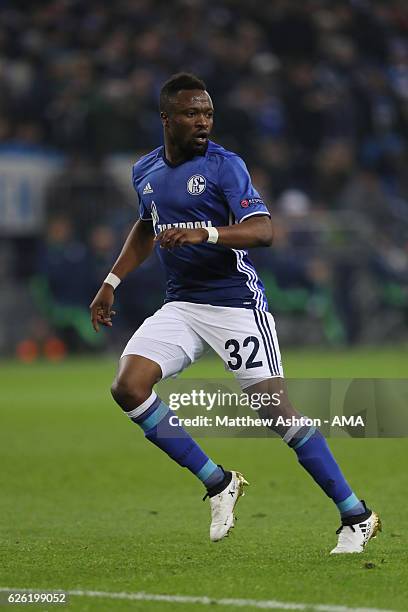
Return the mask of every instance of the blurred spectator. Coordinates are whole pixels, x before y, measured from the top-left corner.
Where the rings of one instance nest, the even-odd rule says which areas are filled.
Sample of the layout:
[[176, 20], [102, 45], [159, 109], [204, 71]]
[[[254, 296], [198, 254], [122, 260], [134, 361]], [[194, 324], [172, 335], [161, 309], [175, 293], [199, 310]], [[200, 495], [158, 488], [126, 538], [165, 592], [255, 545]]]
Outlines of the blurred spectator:
[[102, 281], [111, 267], [117, 253], [116, 244], [116, 235], [112, 228], [106, 225], [97, 225], [91, 228], [89, 236], [89, 243], [88, 266], [91, 270], [92, 281], [93, 285], [92, 291], [92, 295], [96, 293], [100, 286]]
[[4, 236], [14, 237], [36, 235], [42, 228], [45, 217], [44, 202], [46, 189], [49, 182], [59, 169], [63, 160], [61, 155], [42, 144], [42, 134], [40, 125], [35, 122], [24, 122], [16, 125], [13, 132], [4, 118], [0, 120], [0, 233]]
[[[127, 200], [114, 179], [101, 162], [93, 161], [83, 156], [74, 156], [69, 158], [68, 162], [62, 170], [49, 182], [46, 197], [46, 209], [49, 217], [57, 215], [67, 215], [73, 224], [77, 235], [86, 240], [90, 229], [96, 222], [104, 223], [115, 213], [120, 212], [127, 204]], [[130, 167], [128, 171], [130, 181]]]
[[46, 235], [39, 254], [38, 272], [46, 279], [53, 298], [56, 302], [62, 305], [74, 305], [83, 306], [90, 298], [91, 277], [90, 277], [88, 252], [84, 244], [76, 238], [71, 220], [66, 216], [60, 216], [51, 219], [48, 225]]
[[68, 216], [58, 216], [49, 221], [45, 238], [39, 253], [37, 273], [33, 278], [31, 285], [35, 306], [46, 319], [49, 325], [55, 329], [61, 339], [70, 350], [78, 350], [100, 344], [100, 339], [96, 334], [92, 334], [89, 328], [89, 315], [87, 307], [92, 297], [92, 276], [90, 268], [89, 253], [84, 244], [76, 238], [73, 229], [73, 225]]

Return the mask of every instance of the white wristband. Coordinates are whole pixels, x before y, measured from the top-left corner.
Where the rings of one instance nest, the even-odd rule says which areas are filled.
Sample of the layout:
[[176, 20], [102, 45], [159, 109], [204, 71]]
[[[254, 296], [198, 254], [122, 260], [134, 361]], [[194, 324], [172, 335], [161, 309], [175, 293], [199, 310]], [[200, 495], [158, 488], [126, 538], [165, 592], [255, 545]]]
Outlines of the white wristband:
[[103, 282], [112, 286], [114, 291], [121, 282], [121, 280], [119, 277], [112, 273], [109, 273]]
[[218, 240], [219, 234], [218, 230], [214, 227], [208, 227], [204, 229], [206, 229], [208, 233], [208, 237], [207, 242], [215, 244]]

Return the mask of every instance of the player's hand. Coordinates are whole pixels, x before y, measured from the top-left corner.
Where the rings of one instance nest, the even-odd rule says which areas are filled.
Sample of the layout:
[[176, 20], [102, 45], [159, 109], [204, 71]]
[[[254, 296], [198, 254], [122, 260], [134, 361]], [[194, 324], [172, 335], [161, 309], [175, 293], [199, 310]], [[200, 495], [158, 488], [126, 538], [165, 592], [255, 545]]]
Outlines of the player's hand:
[[155, 242], [158, 242], [162, 248], [170, 249], [188, 244], [199, 244], [207, 241], [208, 237], [208, 233], [206, 229], [203, 228], [193, 229], [172, 228], [163, 231], [155, 237]]
[[97, 332], [99, 331], [99, 324], [109, 327], [112, 327], [112, 317], [117, 313], [112, 308], [114, 300], [114, 292], [113, 287], [105, 283], [104, 282], [89, 307], [91, 312], [91, 319], [94, 330]]

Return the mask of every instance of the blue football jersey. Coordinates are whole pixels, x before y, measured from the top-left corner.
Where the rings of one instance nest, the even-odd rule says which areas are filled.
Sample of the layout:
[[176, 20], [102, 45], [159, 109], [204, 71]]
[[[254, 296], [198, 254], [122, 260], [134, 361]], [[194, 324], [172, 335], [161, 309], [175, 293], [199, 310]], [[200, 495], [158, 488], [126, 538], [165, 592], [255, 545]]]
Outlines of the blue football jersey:
[[[140, 219], [153, 222], [155, 235], [168, 228], [194, 228], [219, 227], [241, 222], [254, 215], [270, 215], [258, 192], [253, 187], [246, 165], [239, 156], [210, 141], [205, 155], [197, 156], [176, 166], [171, 164], [165, 158], [163, 145], [139, 160], [132, 168], [132, 181], [139, 198]], [[267, 303], [264, 288], [245, 250], [233, 249], [218, 244], [205, 243], [197, 245], [186, 245], [169, 250], [158, 247], [158, 254], [167, 276], [166, 302], [181, 301], [222, 306], [252, 308], [267, 310]]]

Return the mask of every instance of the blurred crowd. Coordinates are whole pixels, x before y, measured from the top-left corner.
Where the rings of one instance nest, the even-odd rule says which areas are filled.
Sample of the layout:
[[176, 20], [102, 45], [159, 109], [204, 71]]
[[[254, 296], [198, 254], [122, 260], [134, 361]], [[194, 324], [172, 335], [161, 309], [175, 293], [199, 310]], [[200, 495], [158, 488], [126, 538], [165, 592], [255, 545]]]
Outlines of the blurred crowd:
[[259, 181], [272, 197], [291, 185], [304, 189], [316, 201], [336, 201], [337, 190], [355, 165], [374, 170], [386, 181], [388, 189], [408, 195], [405, 168], [408, 125], [408, 10], [405, 0], [276, 0], [268, 3], [261, 0], [120, 0], [110, 4], [97, 0], [3, 1], [0, 10], [0, 141], [28, 139], [96, 157], [114, 151], [132, 151], [153, 149], [161, 138], [161, 127], [157, 114], [157, 96], [164, 79], [181, 68], [195, 72], [205, 79], [216, 104], [216, 137], [243, 155], [256, 170]]
[[[35, 247], [39, 270], [52, 276], [53, 258], [43, 254], [51, 236], [71, 232], [84, 248], [96, 249], [118, 243], [134, 212], [129, 212], [129, 195], [115, 186], [108, 164], [115, 154], [127, 155], [129, 160], [159, 145], [162, 139], [157, 104], [160, 86], [174, 71], [190, 70], [205, 80], [216, 106], [214, 139], [242, 155], [250, 168], [255, 184], [277, 218], [277, 243], [274, 252], [263, 265], [279, 289], [332, 287], [330, 293], [347, 341], [357, 341], [361, 330], [355, 288], [360, 282], [358, 266], [362, 261], [375, 279], [398, 288], [393, 298], [401, 309], [408, 306], [408, 8], [406, 0], [178, 0], [118, 0], [112, 4], [97, 0], [3, 0], [0, 7], [0, 151], [57, 151], [67, 160], [48, 191], [43, 230], [45, 238]], [[345, 241], [355, 245], [353, 250], [340, 249], [338, 235]], [[356, 253], [356, 241], [367, 246], [364, 257]], [[338, 214], [336, 231], [326, 215]], [[333, 249], [322, 249], [329, 235]], [[323, 234], [315, 231], [321, 223], [326, 227]]]

